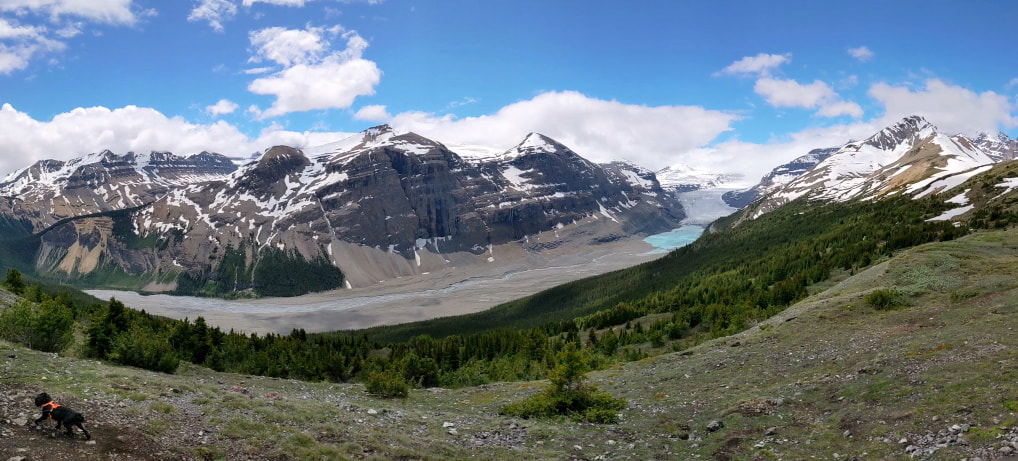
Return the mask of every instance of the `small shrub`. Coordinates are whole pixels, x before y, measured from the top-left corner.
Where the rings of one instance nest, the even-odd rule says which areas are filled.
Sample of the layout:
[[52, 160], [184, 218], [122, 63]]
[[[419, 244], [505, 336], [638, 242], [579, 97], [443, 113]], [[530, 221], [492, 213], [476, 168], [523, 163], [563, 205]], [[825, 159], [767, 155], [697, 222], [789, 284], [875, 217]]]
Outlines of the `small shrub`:
[[864, 302], [870, 306], [878, 310], [890, 310], [906, 306], [904, 296], [896, 290], [892, 289], [877, 289], [864, 296]]
[[365, 385], [369, 393], [383, 398], [404, 398], [408, 396], [410, 385], [400, 372], [393, 370], [383, 370], [385, 371], [371, 372], [369, 375]]
[[626, 402], [592, 386], [588, 386], [578, 390], [557, 391], [553, 388], [546, 389], [522, 401], [506, 405], [499, 409], [499, 414], [524, 418], [547, 418], [559, 416], [566, 416], [576, 421], [596, 423], [618, 423], [617, 411], [626, 407]]
[[578, 421], [596, 423], [618, 423], [617, 411], [626, 407], [626, 402], [596, 388], [582, 383], [586, 378], [585, 373], [589, 369], [582, 353], [576, 348], [575, 343], [569, 343], [558, 355], [558, 364], [547, 374], [552, 385], [520, 402], [508, 404], [499, 409], [499, 414], [524, 418], [566, 416]]

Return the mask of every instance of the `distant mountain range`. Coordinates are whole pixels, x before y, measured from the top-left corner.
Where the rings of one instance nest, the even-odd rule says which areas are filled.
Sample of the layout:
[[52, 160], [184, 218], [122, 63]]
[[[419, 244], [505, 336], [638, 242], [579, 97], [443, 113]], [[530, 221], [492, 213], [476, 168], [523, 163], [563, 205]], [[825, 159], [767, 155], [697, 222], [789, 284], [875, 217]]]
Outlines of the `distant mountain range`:
[[[345, 286], [367, 286], [387, 279], [494, 261], [494, 249], [506, 244], [535, 253], [564, 243], [596, 244], [678, 228], [685, 216], [679, 192], [730, 187], [742, 178], [677, 165], [655, 172], [622, 161], [596, 165], [548, 137], [533, 132], [516, 146], [500, 154], [460, 156], [439, 142], [382, 125], [332, 144], [304, 150], [279, 145], [241, 166], [221, 155], [207, 152], [185, 157], [163, 152], [115, 154], [107, 151], [68, 161], [43, 160], [0, 180], [0, 235], [17, 248], [8, 259], [27, 259], [14, 266], [31, 268], [39, 276], [93, 285], [233, 297], [236, 293], [293, 294]], [[977, 168], [1018, 156], [1018, 143], [1005, 135], [970, 137], [944, 134], [923, 118], [913, 115], [862, 140], [813, 151], [775, 169], [751, 189], [725, 193], [724, 201], [735, 208], [748, 207], [741, 219], [752, 219], [800, 197], [826, 202], [943, 188]], [[281, 278], [279, 274], [315, 273], [316, 277]]]
[[661, 232], [678, 226], [685, 214], [673, 195], [663, 190], [652, 172], [624, 163], [595, 165], [556, 141], [534, 132], [503, 154], [478, 159], [459, 156], [441, 144], [413, 133], [400, 133], [382, 125], [345, 140], [305, 152], [285, 146], [271, 148], [257, 160], [238, 167], [221, 155], [204, 153], [185, 158], [166, 153], [116, 155], [108, 151], [67, 162], [43, 161], [10, 175], [0, 185], [0, 213], [7, 237], [33, 235], [39, 238], [34, 267], [40, 275], [69, 280], [131, 279], [138, 289], [219, 295], [253, 290], [256, 294], [282, 294], [265, 288], [266, 267], [285, 267], [297, 272], [334, 267], [342, 270], [295, 291], [373, 284], [389, 278], [423, 273], [456, 264], [482, 264], [492, 260], [494, 247], [510, 243], [537, 252], [527, 237], [546, 232], [595, 244], [633, 235]]
[[994, 137], [982, 135], [974, 139], [958, 134], [948, 135], [941, 132], [931, 123], [919, 116], [911, 116], [883, 129], [864, 140], [850, 142], [838, 148], [816, 149], [805, 155], [775, 169], [750, 190], [726, 194], [726, 201], [733, 206], [750, 208], [745, 218], [752, 219], [800, 197], [821, 201], [846, 201], [852, 199], [873, 199], [887, 194], [916, 193], [946, 178], [957, 176], [994, 163], [1014, 159], [1018, 151], [1018, 142], [1001, 133]]

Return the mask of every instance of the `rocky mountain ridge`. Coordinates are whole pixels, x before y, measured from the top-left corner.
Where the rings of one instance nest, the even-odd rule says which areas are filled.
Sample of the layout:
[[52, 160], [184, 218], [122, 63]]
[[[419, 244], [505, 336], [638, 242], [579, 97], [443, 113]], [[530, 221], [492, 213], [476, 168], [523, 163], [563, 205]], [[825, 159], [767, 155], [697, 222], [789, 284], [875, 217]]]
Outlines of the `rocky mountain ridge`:
[[751, 210], [744, 217], [752, 219], [800, 197], [821, 201], [844, 201], [854, 199], [871, 199], [890, 194], [905, 193], [914, 194], [944, 179], [1013, 157], [1006, 135], [998, 135], [997, 139], [981, 135], [976, 142], [961, 134], [949, 135], [943, 133], [921, 116], [910, 116], [874, 134], [865, 140], [850, 142], [836, 149], [817, 150], [809, 160], [823, 157], [812, 166], [802, 170], [784, 170], [793, 174], [784, 175], [786, 182], [775, 187], [765, 185], [768, 178], [781, 176], [781, 168], [777, 169], [756, 188], [764, 193], [748, 206]]
[[[225, 157], [205, 153], [187, 159], [164, 154], [118, 156], [109, 152], [68, 162], [42, 162], [10, 176], [0, 187], [10, 207], [2, 211], [9, 220], [28, 220], [34, 233], [41, 233], [36, 268], [40, 274], [70, 279], [96, 273], [122, 272], [147, 283], [149, 290], [179, 289], [176, 279], [185, 275], [192, 290], [244, 290], [257, 286], [257, 266], [268, 258], [288, 264], [312, 261], [340, 268], [344, 275], [319, 288], [330, 288], [345, 280], [347, 286], [373, 284], [388, 278], [422, 274], [449, 266], [490, 262], [498, 245], [522, 245], [532, 251], [574, 238], [594, 244], [638, 234], [660, 232], [677, 226], [684, 215], [680, 204], [660, 187], [653, 173], [628, 165], [599, 166], [546, 136], [533, 133], [512, 149], [489, 159], [463, 158], [439, 143], [413, 133], [400, 133], [381, 125], [348, 139], [306, 152], [286, 146], [273, 147], [257, 160], [235, 168]], [[548, 236], [541, 245], [531, 245], [530, 238], [547, 232]]]
[[172, 189], [198, 183], [221, 180], [237, 169], [230, 159], [219, 154], [204, 152], [190, 156], [179, 156], [166, 152], [153, 152], [146, 154], [128, 153], [120, 156], [106, 149], [102, 152], [67, 161], [43, 160], [10, 174], [0, 182], [0, 196], [11, 198], [8, 203], [16, 209], [2, 210], [5, 214], [29, 221], [34, 232], [39, 232], [63, 219], [141, 206], [152, 202]]

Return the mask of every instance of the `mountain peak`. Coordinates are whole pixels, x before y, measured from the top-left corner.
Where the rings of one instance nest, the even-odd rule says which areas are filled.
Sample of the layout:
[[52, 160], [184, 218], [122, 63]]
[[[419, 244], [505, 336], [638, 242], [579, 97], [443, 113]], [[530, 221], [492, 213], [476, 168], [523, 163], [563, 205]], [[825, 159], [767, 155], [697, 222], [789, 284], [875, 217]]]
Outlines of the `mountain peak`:
[[918, 140], [923, 139], [937, 132], [937, 127], [928, 121], [924, 117], [917, 115], [913, 115], [904, 118], [896, 123], [887, 127], [876, 133], [861, 143], [875, 147], [882, 150], [893, 151], [900, 147], [911, 148]]
[[513, 150], [519, 153], [550, 152], [555, 152], [566, 148], [564, 146], [551, 138], [539, 133], [531, 132]]
[[362, 133], [364, 142], [369, 142], [374, 140], [383, 135], [388, 134], [394, 134], [394, 130], [390, 125], [386, 124], [382, 124], [366, 129]]

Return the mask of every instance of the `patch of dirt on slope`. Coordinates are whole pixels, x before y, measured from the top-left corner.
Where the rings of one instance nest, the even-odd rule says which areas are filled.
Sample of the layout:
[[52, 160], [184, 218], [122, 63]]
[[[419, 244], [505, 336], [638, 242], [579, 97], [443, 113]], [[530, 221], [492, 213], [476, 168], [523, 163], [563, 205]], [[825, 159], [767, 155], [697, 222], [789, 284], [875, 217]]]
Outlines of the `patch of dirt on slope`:
[[0, 386], [0, 459], [19, 459], [23, 461], [42, 460], [63, 460], [100, 459], [108, 460], [131, 459], [144, 460], [185, 459], [170, 452], [135, 428], [114, 422], [129, 419], [124, 409], [100, 408], [90, 402], [66, 402], [68, 406], [84, 414], [86, 419], [84, 425], [93, 438], [86, 441], [83, 433], [76, 429], [73, 437], [67, 437], [62, 430], [54, 429], [55, 423], [47, 419], [37, 426], [33, 422], [42, 413], [33, 404], [34, 394], [24, 384], [13, 382], [2, 382]]

